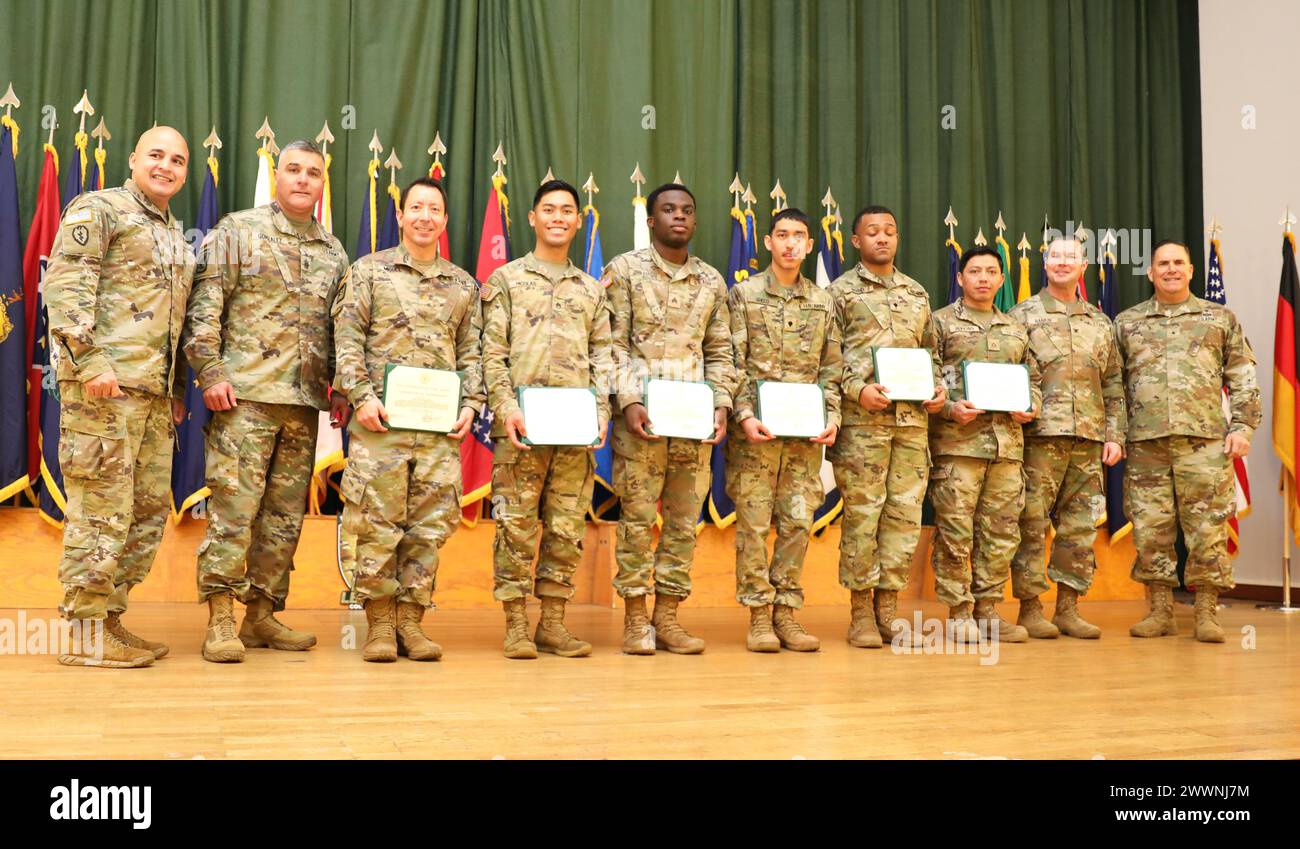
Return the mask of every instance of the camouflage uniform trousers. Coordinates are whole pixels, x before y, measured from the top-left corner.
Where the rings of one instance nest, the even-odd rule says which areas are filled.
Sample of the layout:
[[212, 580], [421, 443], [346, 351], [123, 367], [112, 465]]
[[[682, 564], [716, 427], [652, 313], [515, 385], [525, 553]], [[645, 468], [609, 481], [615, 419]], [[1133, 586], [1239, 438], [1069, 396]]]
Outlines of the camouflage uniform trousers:
[[913, 557], [920, 540], [921, 520], [930, 462], [927, 428], [919, 427], [849, 426], [841, 429], [835, 444], [828, 452], [843, 499], [839, 572], [839, 582], [849, 590], [879, 589], [897, 591], [907, 587]]
[[1024, 506], [1024, 481], [1021, 461], [1005, 459], [993, 460], [959, 456], [938, 457], [930, 478], [930, 497], [935, 513], [936, 530], [932, 559], [937, 599], [949, 607], [984, 599], [1001, 600], [1010, 574], [1010, 564], [1020, 539], [1019, 518]]
[[[594, 486], [594, 460], [591, 449], [581, 446], [532, 446], [528, 451], [521, 450], [505, 439], [497, 439], [494, 448], [491, 497], [496, 525], [494, 541], [494, 598], [499, 601], [526, 598], [531, 590], [536, 597], [571, 598], [574, 593], [573, 576], [580, 564], [588, 510]], [[532, 577], [532, 562], [537, 554], [536, 581]]]
[[[1035, 597], [1049, 590], [1048, 578], [1057, 583], [1063, 583], [1084, 595], [1090, 590], [1096, 565], [1093, 548], [1097, 526], [1105, 511], [1101, 457], [1102, 443], [1072, 436], [1028, 437], [1025, 447], [1025, 506], [1020, 518], [1020, 545], [1012, 563], [1013, 595], [1019, 599]], [[1050, 563], [1044, 576], [1048, 527], [1055, 526]]]
[[289, 589], [289, 579], [306, 509], [307, 493], [313, 471], [319, 413], [315, 408], [294, 404], [273, 404], [241, 400], [234, 409], [214, 412], [206, 428], [206, 478], [211, 494], [205, 538], [197, 552], [199, 601], [225, 591], [248, 603], [257, 592], [271, 599], [276, 611], [283, 610]]
[[58, 574], [66, 592], [60, 610], [67, 619], [104, 619], [109, 612], [125, 612], [130, 588], [146, 579], [156, 555], [170, 510], [170, 478], [174, 435], [169, 398], [124, 387], [125, 398], [92, 398], [85, 395], [82, 385], [74, 380], [59, 383], [61, 403], [59, 456], [66, 498], [63, 549]]
[[[823, 446], [806, 440], [779, 438], [760, 443], [750, 443], [739, 428], [732, 426], [727, 441], [727, 494], [736, 504], [736, 559], [737, 601], [748, 607], [776, 604], [799, 609], [804, 604], [801, 578], [815, 511], [824, 498], [820, 474]], [[767, 537], [775, 513], [776, 538], [770, 562], [767, 553]]]
[[[616, 558], [618, 569], [613, 584], [620, 597], [646, 595], [652, 591], [685, 599], [691, 592], [691, 569], [696, 543], [696, 528], [711, 481], [711, 445], [688, 439], [672, 438], [645, 440], [630, 432], [622, 418], [614, 419], [614, 483], [619, 496], [621, 515], [617, 531]], [[652, 549], [652, 533], [657, 514], [663, 517], [658, 549]]]
[[1175, 544], [1178, 524], [1182, 527], [1189, 553], [1184, 580], [1188, 586], [1231, 590], [1235, 585], [1231, 563], [1227, 551], [1227, 520], [1235, 514], [1235, 486], [1232, 460], [1223, 452], [1223, 439], [1171, 436], [1128, 443], [1125, 475], [1125, 509], [1131, 520], [1137, 557], [1131, 574], [1134, 581], [1177, 587]]
[[394, 599], [432, 608], [440, 548], [456, 529], [460, 519], [460, 481], [459, 443], [440, 433], [392, 430], [376, 434], [358, 426], [351, 433], [348, 460], [341, 487], [345, 503], [342, 521], [343, 530], [356, 536], [355, 590], [359, 599]]

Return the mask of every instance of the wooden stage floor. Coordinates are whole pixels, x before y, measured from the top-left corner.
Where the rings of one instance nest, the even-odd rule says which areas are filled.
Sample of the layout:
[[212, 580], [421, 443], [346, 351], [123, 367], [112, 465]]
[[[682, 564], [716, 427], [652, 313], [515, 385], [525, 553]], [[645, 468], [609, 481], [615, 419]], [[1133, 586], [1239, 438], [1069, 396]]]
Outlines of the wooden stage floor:
[[[569, 618], [573, 631], [596, 644], [591, 658], [508, 661], [501, 656], [502, 618], [498, 611], [465, 610], [435, 613], [425, 623], [446, 652], [440, 663], [368, 664], [340, 644], [349, 626], [364, 640], [364, 615], [358, 611], [289, 611], [286, 622], [315, 630], [321, 643], [308, 654], [253, 650], [242, 665], [206, 664], [199, 655], [206, 610], [191, 604], [136, 604], [126, 618], [135, 631], [171, 642], [172, 653], [149, 669], [120, 671], [61, 667], [52, 656], [0, 656], [0, 756], [8, 758], [836, 758], [1269, 758], [1300, 757], [1300, 621], [1238, 601], [1221, 611], [1229, 642], [1217, 647], [1191, 639], [1191, 607], [1178, 604], [1181, 637], [1136, 641], [1126, 631], [1144, 607], [1138, 602], [1084, 603], [1083, 612], [1105, 629], [1101, 641], [1060, 640], [1000, 646], [996, 664], [981, 665], [976, 655], [904, 656], [850, 648], [843, 640], [847, 606], [809, 607], [800, 618], [824, 643], [820, 653], [759, 655], [744, 650], [745, 613], [738, 608], [686, 610], [687, 621], [710, 645], [702, 656], [627, 657], [619, 653], [622, 609], [574, 605]], [[25, 617], [53, 617], [55, 611], [27, 609]], [[927, 601], [926, 615], [939, 615], [941, 606]], [[1254, 648], [1243, 644], [1243, 629], [1254, 636]]]

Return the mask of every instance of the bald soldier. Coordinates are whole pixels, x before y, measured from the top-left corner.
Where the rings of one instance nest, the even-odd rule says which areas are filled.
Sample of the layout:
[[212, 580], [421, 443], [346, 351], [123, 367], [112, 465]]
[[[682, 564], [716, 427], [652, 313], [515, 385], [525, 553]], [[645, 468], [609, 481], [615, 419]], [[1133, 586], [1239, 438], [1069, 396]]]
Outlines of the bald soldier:
[[[242, 662], [245, 647], [303, 651], [316, 644], [314, 635], [289, 629], [272, 614], [285, 608], [293, 557], [301, 530], [312, 472], [320, 410], [327, 409], [326, 392], [334, 368], [330, 310], [349, 262], [341, 244], [312, 217], [324, 187], [324, 158], [313, 142], [296, 141], [284, 146], [277, 166], [274, 202], [225, 216], [204, 240], [188, 309], [183, 345], [212, 416], [206, 431], [207, 482], [211, 492], [206, 533], [197, 553], [199, 597], [209, 605], [209, 624], [201, 652], [212, 662]], [[236, 635], [232, 604], [237, 597], [247, 606], [244, 620]]]
[[65, 211], [42, 283], [49, 319], [51, 354], [61, 400], [59, 458], [64, 478], [66, 500], [63, 549], [58, 576], [66, 591], [60, 609], [66, 619], [105, 623], [98, 646], [78, 645], [58, 657], [61, 664], [120, 668], [148, 666], [168, 652], [168, 646], [133, 635], [121, 622], [131, 588], [146, 578], [156, 554], [170, 507], [169, 489], [175, 424], [183, 420], [183, 363], [177, 363], [177, 350], [194, 268], [194, 258], [168, 205], [188, 176], [189, 152], [185, 139], [171, 127], [155, 127], [142, 135], [128, 160], [131, 176], [122, 187], [81, 194]]
[[[1222, 643], [1226, 638], [1217, 618], [1218, 594], [1234, 587], [1232, 563], [1227, 550], [1227, 522], [1235, 513], [1234, 461], [1249, 454], [1251, 436], [1261, 422], [1261, 403], [1253, 352], [1237, 318], [1227, 307], [1198, 298], [1189, 291], [1193, 272], [1188, 247], [1174, 240], [1157, 243], [1147, 275], [1154, 287], [1153, 298], [1121, 313], [1115, 320], [1116, 341], [1123, 364], [1129, 413], [1125, 493], [1126, 510], [1131, 519], [1137, 556], [1131, 577], [1147, 586], [1150, 609], [1148, 615], [1129, 630], [1133, 637], [1154, 637], [1177, 634], [1172, 605], [1172, 589], [1177, 586], [1175, 540], [1180, 525], [1189, 551], [1184, 581], [1196, 589], [1194, 634], [1198, 641]], [[1231, 413], [1226, 422], [1221, 405], [1226, 389]]]

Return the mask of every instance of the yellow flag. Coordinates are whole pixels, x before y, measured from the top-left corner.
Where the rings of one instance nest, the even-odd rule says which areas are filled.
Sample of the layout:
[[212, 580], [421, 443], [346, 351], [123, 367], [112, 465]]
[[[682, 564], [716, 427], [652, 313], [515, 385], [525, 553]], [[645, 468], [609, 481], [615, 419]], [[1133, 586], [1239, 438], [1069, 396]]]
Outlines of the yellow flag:
[[1022, 256], [1019, 260], [1018, 287], [1017, 292], [1017, 303], [1023, 302], [1031, 296], [1029, 261], [1027, 257]]

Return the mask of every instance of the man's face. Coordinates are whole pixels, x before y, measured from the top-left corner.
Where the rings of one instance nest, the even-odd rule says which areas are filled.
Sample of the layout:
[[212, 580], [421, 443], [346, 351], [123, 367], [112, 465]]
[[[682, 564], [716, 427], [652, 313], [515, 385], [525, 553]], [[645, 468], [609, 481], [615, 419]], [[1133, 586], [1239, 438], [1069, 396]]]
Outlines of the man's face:
[[567, 249], [576, 234], [580, 222], [577, 204], [572, 194], [565, 190], [559, 189], [545, 193], [538, 201], [534, 209], [529, 212], [528, 219], [536, 234], [538, 242], [550, 247]]
[[680, 190], [668, 190], [657, 196], [649, 227], [656, 240], [671, 248], [681, 248], [686, 246], [693, 236], [696, 226], [695, 202], [688, 193]]
[[801, 222], [787, 218], [777, 222], [771, 233], [764, 237], [765, 248], [771, 253], [773, 265], [786, 271], [799, 269], [804, 259], [813, 247], [813, 242], [805, 225]]
[[320, 155], [309, 151], [293, 149], [285, 151], [281, 154], [275, 177], [275, 192], [276, 200], [285, 212], [297, 218], [310, 217], [323, 192], [324, 184], [324, 160]]
[[1163, 300], [1173, 303], [1185, 300], [1190, 292], [1190, 283], [1193, 273], [1193, 268], [1186, 250], [1181, 245], [1169, 244], [1161, 247], [1155, 252], [1148, 270], [1148, 275], [1157, 293]]
[[958, 274], [958, 280], [966, 301], [977, 310], [991, 310], [997, 290], [1001, 287], [1004, 277], [1000, 262], [996, 257], [981, 255], [970, 260], [963, 271]]
[[1081, 243], [1074, 239], [1067, 239], [1054, 240], [1049, 246], [1046, 257], [1046, 265], [1048, 281], [1060, 287], [1074, 286], [1088, 264]]
[[851, 238], [852, 245], [857, 248], [863, 261], [875, 265], [887, 265], [892, 263], [897, 253], [899, 241], [899, 236], [896, 221], [892, 215], [885, 213], [875, 213], [862, 216]]
[[444, 200], [440, 191], [430, 186], [416, 185], [408, 191], [403, 209], [397, 213], [397, 219], [402, 235], [403, 241], [410, 247], [426, 249], [436, 244], [447, 225], [447, 216]]
[[169, 127], [155, 127], [141, 136], [134, 151], [130, 155], [128, 163], [134, 183], [161, 208], [165, 208], [172, 197], [176, 195], [183, 186], [188, 172], [189, 153], [186, 141], [177, 131]]

